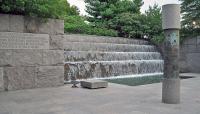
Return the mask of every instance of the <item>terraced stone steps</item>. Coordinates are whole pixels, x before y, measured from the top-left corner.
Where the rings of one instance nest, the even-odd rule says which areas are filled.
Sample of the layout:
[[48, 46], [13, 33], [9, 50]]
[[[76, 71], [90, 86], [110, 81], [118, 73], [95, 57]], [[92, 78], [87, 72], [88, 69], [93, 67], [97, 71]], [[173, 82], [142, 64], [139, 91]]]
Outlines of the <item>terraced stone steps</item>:
[[157, 50], [155, 46], [151, 45], [140, 45], [126, 44], [122, 44], [106, 43], [99, 43], [83, 42], [85, 43], [81, 42], [65, 42], [64, 47], [65, 51], [98, 51], [115, 52], [156, 52]]
[[124, 38], [120, 37], [109, 37], [103, 36], [87, 35], [79, 35], [75, 34], [77, 35], [69, 34], [71, 35], [66, 35], [64, 36], [65, 42], [83, 42], [98, 43], [108, 43], [123, 44], [137, 44], [146, 45], [151, 44], [148, 41], [137, 39]]
[[126, 60], [162, 60], [161, 54], [158, 52], [106, 52], [90, 51], [65, 51], [64, 53], [65, 57], [65, 61], [67, 62], [72, 61], [70, 62], [79, 61], [109, 61]]
[[70, 76], [74, 76], [78, 79], [94, 78], [98, 78], [114, 76], [126, 75], [135, 74], [154, 73], [159, 73], [163, 71], [163, 60], [123, 60], [121, 61], [89, 61], [71, 62], [65, 62], [65, 74], [67, 75], [65, 78], [65, 80], [70, 80]]

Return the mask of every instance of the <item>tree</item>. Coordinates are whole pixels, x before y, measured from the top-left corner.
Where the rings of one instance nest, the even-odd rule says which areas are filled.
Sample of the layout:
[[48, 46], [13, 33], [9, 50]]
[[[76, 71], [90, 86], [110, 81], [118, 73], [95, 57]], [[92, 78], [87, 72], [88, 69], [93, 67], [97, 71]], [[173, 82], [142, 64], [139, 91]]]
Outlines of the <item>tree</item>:
[[72, 9], [74, 13], [74, 9], [73, 7], [71, 8], [69, 4], [66, 0], [2, 0], [0, 6], [0, 13], [15, 14], [20, 15], [24, 15], [37, 17], [52, 18], [59, 18], [63, 19], [65, 16], [70, 14], [70, 13]]
[[93, 23], [95, 25], [93, 26], [102, 27], [107, 27], [108, 21], [115, 17], [119, 14], [128, 12], [133, 13], [139, 13], [140, 7], [142, 4], [142, 0], [85, 0], [86, 4], [86, 11], [90, 16], [88, 17], [88, 21]]
[[190, 26], [195, 27], [195, 25], [199, 25], [198, 26], [200, 25], [200, 11], [199, 13], [200, 9], [200, 1], [198, 0], [180, 0], [182, 1], [181, 6], [182, 11], [181, 11], [183, 14], [183, 26]]
[[153, 42], [158, 44], [163, 42], [164, 40], [164, 36], [162, 28], [161, 9], [157, 4], [152, 5], [154, 6], [149, 6], [149, 8], [146, 12], [145, 10], [146, 21], [145, 22], [148, 27], [147, 34], [148, 39], [149, 39]]
[[200, 9], [200, 1], [198, 0], [179, 0], [183, 3], [181, 3], [181, 8], [182, 12], [181, 10], [183, 16], [182, 19], [182, 28], [181, 33], [182, 37], [195, 36], [200, 35], [200, 11], [199, 13]]

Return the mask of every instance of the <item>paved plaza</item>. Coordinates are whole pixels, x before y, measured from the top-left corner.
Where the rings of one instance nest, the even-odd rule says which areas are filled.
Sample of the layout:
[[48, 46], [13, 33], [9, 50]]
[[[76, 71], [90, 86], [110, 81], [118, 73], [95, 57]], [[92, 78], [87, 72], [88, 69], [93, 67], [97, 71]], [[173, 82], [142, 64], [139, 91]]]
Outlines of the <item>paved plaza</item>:
[[197, 78], [194, 78], [181, 81], [181, 104], [176, 105], [166, 104], [161, 103], [161, 83], [157, 84], [153, 84], [141, 86], [128, 86], [116, 84], [109, 83], [109, 87], [104, 89], [98, 89], [90, 90], [92, 89], [75, 88], [71, 88], [71, 85], [66, 85], [61, 87], [26, 90], [3, 92], [0, 93], [0, 114], [200, 114], [200, 76], [196, 74]]

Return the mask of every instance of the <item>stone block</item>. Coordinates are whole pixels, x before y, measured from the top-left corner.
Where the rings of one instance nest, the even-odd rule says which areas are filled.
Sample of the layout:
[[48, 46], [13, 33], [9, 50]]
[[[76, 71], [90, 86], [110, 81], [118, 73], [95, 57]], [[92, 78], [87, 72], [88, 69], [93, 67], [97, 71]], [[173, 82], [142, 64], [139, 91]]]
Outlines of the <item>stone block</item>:
[[15, 90], [26, 89], [35, 88], [35, 82], [36, 72], [36, 68], [34, 67], [4, 67], [5, 88], [7, 90]]
[[0, 28], [0, 32], [8, 32], [9, 30], [9, 15], [4, 14], [0, 14], [0, 26], [1, 24]]
[[64, 51], [62, 50], [44, 50], [43, 53], [43, 65], [55, 66], [60, 65], [64, 65]]
[[41, 67], [37, 67], [37, 73], [36, 86], [39, 87], [52, 87], [64, 85], [64, 67], [62, 66], [39, 66]]
[[85, 81], [81, 81], [81, 86], [85, 88], [93, 89], [104, 88], [108, 87], [108, 82], [99, 80], [87, 80]]
[[12, 57], [12, 62], [13, 66], [34, 66], [43, 65], [43, 51], [41, 50], [13, 50], [13, 53], [11, 59]]
[[195, 37], [193, 38], [186, 38], [188, 39], [184, 40], [183, 45], [196, 45], [197, 41], [197, 38]]
[[0, 64], [1, 68], [3, 66], [12, 66], [13, 63], [12, 58], [12, 51], [10, 50], [0, 50]]
[[63, 20], [51, 19], [34, 18], [29, 17], [25, 17], [25, 30], [26, 32], [35, 33], [53, 34], [55, 35], [56, 33], [56, 35], [59, 34], [64, 34], [64, 22]]
[[63, 50], [64, 48], [64, 36], [62, 35], [51, 35], [50, 38], [50, 49], [59, 50]]
[[59, 34], [63, 35], [64, 33], [64, 20], [54, 19], [54, 24], [53, 31], [54, 29], [54, 34]]
[[0, 91], [3, 91], [4, 89], [4, 85], [3, 72], [3, 68], [0, 68]]
[[25, 32], [32, 33], [39, 33], [39, 27], [38, 29], [41, 19], [39, 18], [25, 17], [25, 23], [24, 21], [25, 25]]
[[39, 33], [47, 33], [52, 35], [56, 34], [56, 35], [60, 34], [64, 34], [64, 21], [63, 20], [49, 19], [48, 18], [47, 22], [40, 23], [39, 27], [38, 28]]
[[187, 53], [186, 56], [186, 60], [188, 65], [188, 69], [190, 72], [199, 73], [200, 73], [200, 63], [199, 65], [200, 57], [200, 53]]
[[24, 32], [24, 16], [16, 15], [9, 15], [10, 19], [9, 20], [9, 31], [12, 32]]
[[49, 49], [49, 35], [47, 34], [39, 34], [23, 33], [7, 32], [0, 32], [0, 49]]

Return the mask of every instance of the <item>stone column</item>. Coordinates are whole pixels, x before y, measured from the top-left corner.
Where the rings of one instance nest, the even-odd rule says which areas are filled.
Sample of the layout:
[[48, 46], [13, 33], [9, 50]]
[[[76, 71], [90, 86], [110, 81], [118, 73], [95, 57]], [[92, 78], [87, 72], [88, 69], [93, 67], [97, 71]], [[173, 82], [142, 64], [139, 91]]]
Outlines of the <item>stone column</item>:
[[164, 32], [165, 37], [164, 48], [164, 76], [162, 90], [162, 102], [165, 103], [172, 104], [176, 104], [180, 103], [180, 87], [179, 68], [179, 38], [180, 20], [180, 5], [176, 4], [166, 4], [168, 5], [163, 5], [162, 10], [162, 25]]

